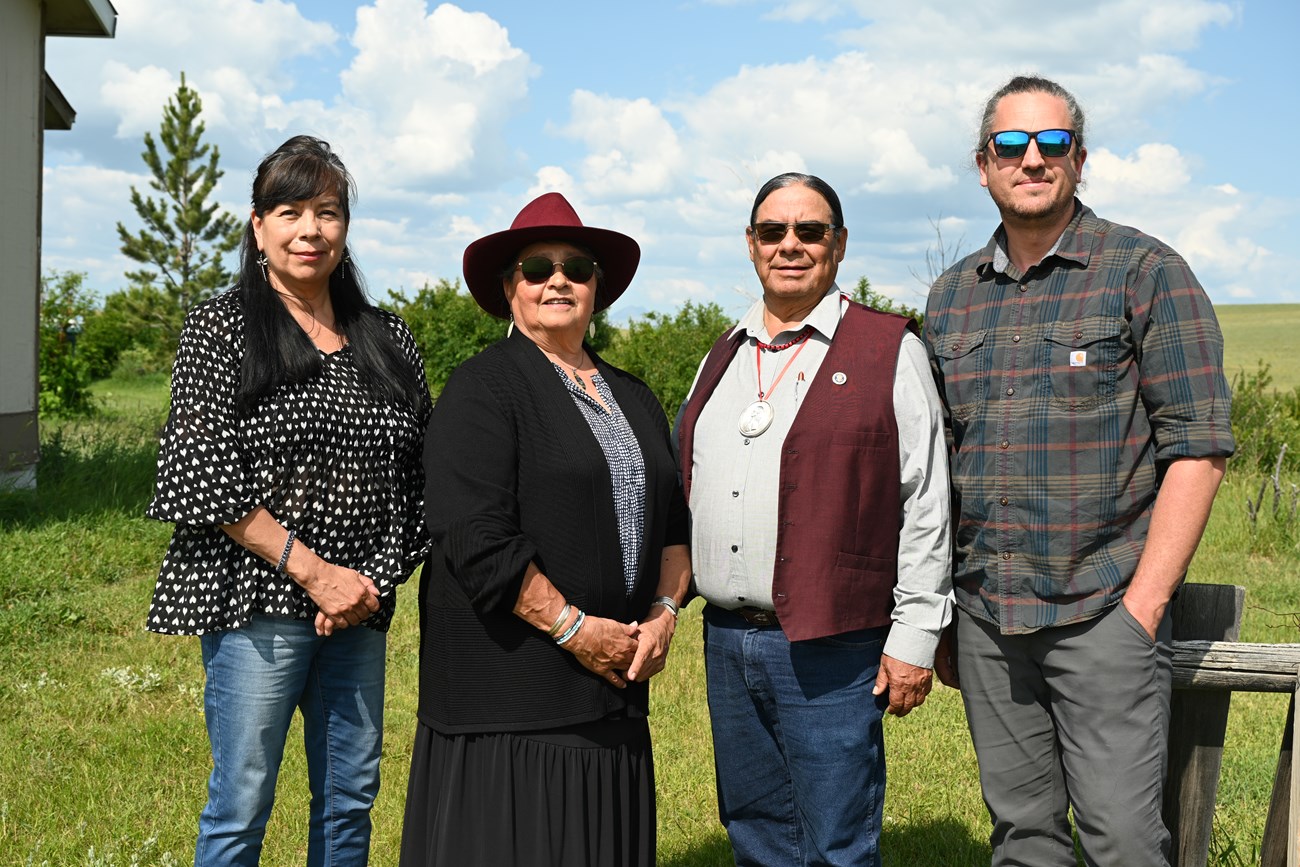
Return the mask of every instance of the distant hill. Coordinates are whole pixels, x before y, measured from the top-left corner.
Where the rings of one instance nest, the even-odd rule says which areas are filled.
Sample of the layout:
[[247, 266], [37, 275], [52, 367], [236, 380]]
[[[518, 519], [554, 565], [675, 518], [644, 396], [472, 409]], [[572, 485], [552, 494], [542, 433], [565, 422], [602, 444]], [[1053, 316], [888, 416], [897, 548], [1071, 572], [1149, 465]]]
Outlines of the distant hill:
[[1240, 371], [1252, 372], [1256, 370], [1260, 361], [1269, 364], [1274, 388], [1286, 392], [1300, 385], [1300, 304], [1238, 304], [1214, 306], [1224, 335], [1225, 343], [1225, 367], [1229, 380]]

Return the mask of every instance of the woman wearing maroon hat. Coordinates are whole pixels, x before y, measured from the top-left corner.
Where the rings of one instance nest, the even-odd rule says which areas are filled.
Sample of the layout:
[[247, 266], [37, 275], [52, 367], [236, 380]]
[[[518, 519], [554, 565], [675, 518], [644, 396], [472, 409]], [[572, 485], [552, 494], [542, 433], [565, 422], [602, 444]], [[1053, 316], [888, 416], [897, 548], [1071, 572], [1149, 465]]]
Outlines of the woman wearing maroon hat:
[[655, 862], [654, 779], [647, 718], [649, 677], [662, 670], [690, 575], [687, 517], [663, 411], [645, 383], [601, 360], [583, 340], [594, 314], [612, 303], [629, 285], [640, 259], [637, 242], [617, 232], [584, 226], [563, 195], [550, 192], [527, 204], [509, 229], [480, 239], [465, 249], [464, 272], [468, 288], [483, 310], [513, 323], [506, 338], [466, 362], [450, 377], [433, 410], [425, 441], [426, 513], [434, 544], [421, 580], [420, 703], [401, 854], [401, 865], [649, 865]]

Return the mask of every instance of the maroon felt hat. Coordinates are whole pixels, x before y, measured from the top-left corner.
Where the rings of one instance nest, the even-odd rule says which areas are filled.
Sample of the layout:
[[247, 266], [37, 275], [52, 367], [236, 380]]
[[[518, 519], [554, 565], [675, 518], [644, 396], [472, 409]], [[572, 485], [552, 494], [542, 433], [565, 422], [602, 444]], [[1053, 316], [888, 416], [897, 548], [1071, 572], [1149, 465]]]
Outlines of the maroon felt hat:
[[513, 257], [529, 244], [544, 241], [568, 241], [590, 249], [604, 275], [603, 288], [596, 298], [595, 311], [606, 309], [624, 292], [635, 274], [640, 258], [639, 244], [629, 236], [610, 230], [584, 226], [570, 203], [558, 191], [540, 195], [524, 207], [507, 230], [488, 235], [473, 242], [466, 248], [463, 258], [463, 272], [467, 288], [482, 309], [501, 319], [509, 319], [510, 311], [503, 290], [501, 274]]

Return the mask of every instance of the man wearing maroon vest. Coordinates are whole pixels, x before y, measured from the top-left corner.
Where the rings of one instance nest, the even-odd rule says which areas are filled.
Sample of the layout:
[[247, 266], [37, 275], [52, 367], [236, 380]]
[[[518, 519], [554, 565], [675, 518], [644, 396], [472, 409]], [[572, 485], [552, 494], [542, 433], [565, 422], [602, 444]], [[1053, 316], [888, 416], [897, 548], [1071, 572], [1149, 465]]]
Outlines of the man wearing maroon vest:
[[857, 305], [839, 292], [834, 280], [848, 240], [838, 196], [822, 179], [791, 172], [772, 179], [758, 192], [747, 231], [749, 251], [764, 297], [716, 343], [703, 363], [677, 426], [682, 470], [691, 511], [695, 591], [705, 598], [706, 662], [720, 813], [739, 865], [877, 865], [885, 779], [882, 730], [883, 711], [902, 716], [925, 701], [940, 633], [951, 617], [949, 490], [940, 403], [923, 346], [910, 319]]

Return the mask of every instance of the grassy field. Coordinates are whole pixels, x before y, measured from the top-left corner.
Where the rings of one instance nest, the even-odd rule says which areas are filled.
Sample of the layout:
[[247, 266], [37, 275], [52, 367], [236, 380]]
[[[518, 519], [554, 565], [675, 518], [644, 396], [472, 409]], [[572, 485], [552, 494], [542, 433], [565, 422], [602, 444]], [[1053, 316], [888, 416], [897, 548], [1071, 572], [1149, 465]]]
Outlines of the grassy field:
[[1300, 304], [1280, 305], [1216, 305], [1215, 310], [1224, 334], [1225, 344], [1225, 368], [1230, 380], [1238, 372], [1253, 372], [1261, 362], [1270, 366], [1274, 387], [1281, 391], [1288, 391], [1300, 385], [1300, 365], [1295, 357], [1296, 335], [1300, 329]]
[[[38, 494], [0, 494], [0, 864], [166, 865], [188, 863], [210, 766], [201, 708], [202, 675], [197, 640], [149, 635], [143, 626], [157, 565], [171, 529], [140, 517], [151, 488], [154, 437], [164, 414], [165, 385], [157, 382], [100, 384], [96, 389], [108, 409], [94, 425], [49, 426]], [[886, 724], [889, 776], [883, 844], [884, 863], [893, 867], [960, 867], [988, 864], [987, 823], [958, 693], [938, 687], [922, 710]], [[660, 811], [660, 863], [672, 867], [731, 864], [727, 840], [716, 819], [697, 603], [684, 612], [668, 669], [655, 680], [652, 711]], [[1230, 472], [1191, 574], [1192, 580], [1242, 584], [1248, 592], [1242, 641], [1300, 642], [1293, 612], [1300, 611], [1300, 530], [1267, 514], [1252, 528], [1243, 506], [1259, 479]], [[1226, 867], [1255, 863], [1286, 710], [1284, 696], [1240, 694], [1233, 698], [1211, 864]], [[395, 865], [415, 721], [418, 640], [413, 587], [402, 597], [390, 642], [383, 790], [376, 808], [373, 865]], [[265, 865], [301, 864], [305, 856], [307, 796], [300, 728], [295, 722], [267, 839]], [[1229, 340], [1269, 345], [1260, 326], [1230, 309], [1222, 317]]]

